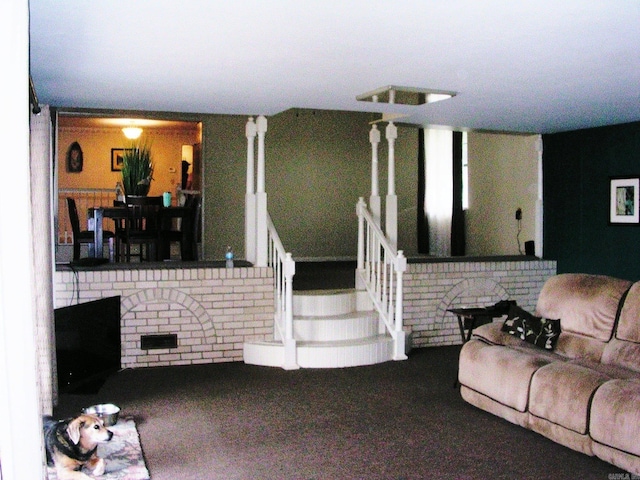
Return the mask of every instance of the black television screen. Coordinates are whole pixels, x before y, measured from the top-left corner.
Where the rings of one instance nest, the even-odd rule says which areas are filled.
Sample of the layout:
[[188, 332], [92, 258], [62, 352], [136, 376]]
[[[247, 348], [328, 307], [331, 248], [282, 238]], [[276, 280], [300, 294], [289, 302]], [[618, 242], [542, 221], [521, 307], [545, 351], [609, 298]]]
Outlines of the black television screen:
[[109, 375], [119, 370], [121, 362], [120, 315], [120, 295], [61, 308], [55, 309], [56, 360], [57, 364], [58, 386], [60, 393], [96, 393]]

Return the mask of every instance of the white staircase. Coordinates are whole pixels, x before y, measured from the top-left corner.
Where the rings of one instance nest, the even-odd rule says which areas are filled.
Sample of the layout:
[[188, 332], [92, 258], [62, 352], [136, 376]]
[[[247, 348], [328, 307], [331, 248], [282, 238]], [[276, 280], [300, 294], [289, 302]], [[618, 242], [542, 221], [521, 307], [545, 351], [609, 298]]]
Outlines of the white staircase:
[[[296, 346], [297, 365], [302, 368], [336, 368], [375, 364], [393, 360], [393, 339], [388, 335], [380, 332], [378, 313], [371, 308], [365, 292], [358, 293], [355, 289], [319, 290], [298, 291], [293, 293], [293, 329]], [[244, 361], [249, 364], [282, 367], [285, 363], [285, 348], [281, 342], [273, 341], [258, 341], [244, 343]]]

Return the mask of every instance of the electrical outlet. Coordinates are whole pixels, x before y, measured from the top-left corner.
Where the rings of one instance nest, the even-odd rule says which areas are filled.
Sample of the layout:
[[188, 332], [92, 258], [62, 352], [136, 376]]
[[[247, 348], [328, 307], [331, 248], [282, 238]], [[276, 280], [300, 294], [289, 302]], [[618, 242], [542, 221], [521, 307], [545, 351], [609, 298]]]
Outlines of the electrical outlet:
[[518, 208], [515, 213], [515, 219], [517, 220], [521, 220], [522, 218], [522, 209], [520, 208]]

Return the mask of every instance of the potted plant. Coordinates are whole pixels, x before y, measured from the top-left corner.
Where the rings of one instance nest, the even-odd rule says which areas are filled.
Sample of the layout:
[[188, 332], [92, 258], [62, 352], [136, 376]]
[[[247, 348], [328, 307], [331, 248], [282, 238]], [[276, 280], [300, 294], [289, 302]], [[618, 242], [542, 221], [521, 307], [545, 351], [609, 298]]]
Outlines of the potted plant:
[[153, 172], [153, 163], [151, 157], [150, 146], [146, 143], [138, 143], [133, 144], [130, 148], [125, 149], [123, 157], [122, 172], [122, 181], [126, 196], [145, 196], [148, 194]]

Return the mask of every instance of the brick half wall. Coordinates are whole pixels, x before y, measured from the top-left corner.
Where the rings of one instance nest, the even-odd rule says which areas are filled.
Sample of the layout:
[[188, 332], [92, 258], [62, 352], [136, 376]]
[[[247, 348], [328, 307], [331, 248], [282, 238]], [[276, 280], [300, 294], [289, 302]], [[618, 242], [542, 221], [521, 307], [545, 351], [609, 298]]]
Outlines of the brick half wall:
[[534, 312], [538, 296], [545, 281], [556, 273], [556, 262], [545, 260], [501, 261], [472, 261], [461, 258], [460, 261], [435, 261], [427, 263], [409, 263], [404, 278], [404, 324], [411, 333], [412, 347], [442, 346], [462, 343], [456, 316], [446, 310], [449, 308], [480, 306], [488, 306], [505, 299], [516, 300], [519, 306], [529, 311]]
[[[55, 272], [55, 308], [117, 295], [121, 296], [121, 368], [130, 368], [222, 362], [242, 361], [243, 343], [248, 339], [273, 334], [274, 294], [271, 268], [229, 268], [175, 268], [59, 271]], [[177, 334], [177, 348], [141, 350], [141, 336], [146, 335], [162, 335]]]
[[[121, 368], [130, 368], [222, 362], [243, 361], [243, 343], [257, 338], [268, 339], [273, 337], [274, 299], [272, 272], [270, 268], [244, 267], [231, 269], [202, 267], [198, 268], [179, 268], [92, 270], [63, 270], [55, 272], [55, 308], [117, 295], [121, 296]], [[511, 299], [527, 310], [534, 312], [539, 293], [545, 281], [556, 273], [556, 262], [544, 260], [500, 261], [436, 261], [425, 263], [410, 263], [404, 276], [404, 324], [411, 333], [411, 343], [414, 348], [460, 344], [461, 340], [456, 317], [445, 310], [453, 307], [491, 305], [499, 300]], [[177, 348], [141, 350], [141, 336], [146, 335], [166, 335], [177, 334]]]

